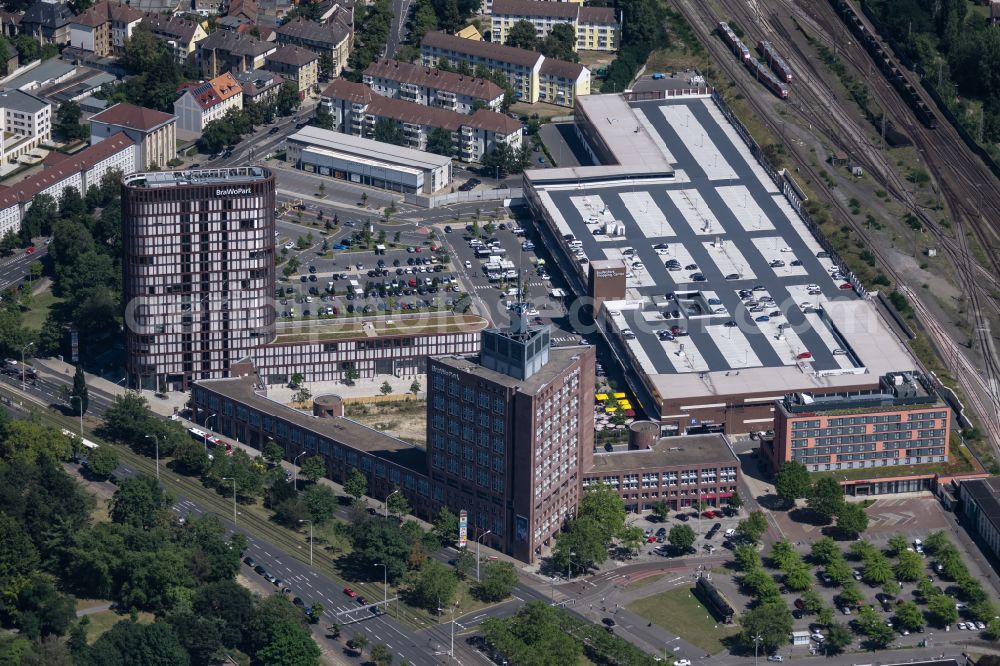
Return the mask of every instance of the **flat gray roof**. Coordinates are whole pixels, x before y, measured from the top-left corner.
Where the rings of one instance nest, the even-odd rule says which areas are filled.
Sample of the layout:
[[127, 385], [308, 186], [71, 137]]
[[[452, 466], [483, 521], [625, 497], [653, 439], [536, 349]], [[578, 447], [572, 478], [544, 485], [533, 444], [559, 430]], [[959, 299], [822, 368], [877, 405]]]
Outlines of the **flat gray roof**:
[[674, 466], [692, 465], [703, 467], [713, 464], [727, 464], [738, 465], [738, 459], [731, 449], [725, 437], [721, 434], [703, 434], [663, 438], [659, 440], [650, 449], [634, 450], [606, 453], [594, 453], [593, 467], [584, 474], [624, 472], [636, 470], [648, 470]]
[[306, 126], [288, 137], [287, 141], [293, 141], [326, 149], [394, 165], [425, 170], [434, 170], [450, 164], [451, 158], [409, 148], [310, 126]]
[[215, 183], [230, 183], [263, 180], [270, 176], [270, 171], [261, 167], [233, 167], [214, 169], [202, 169], [182, 171], [144, 172], [128, 175], [123, 180], [124, 184], [136, 187], [149, 187], [154, 188]]
[[[611, 329], [629, 329], [634, 336], [624, 340], [634, 366], [660, 398], [772, 392], [775, 400], [791, 390], [821, 391], [872, 383], [885, 373], [914, 367], [914, 360], [870, 304], [832, 278], [833, 260], [816, 256], [821, 246], [708, 95], [626, 103], [621, 96], [597, 95], [578, 100], [592, 121], [614, 111], [618, 119], [600, 134], [626, 162], [619, 167], [583, 167], [526, 174], [525, 180], [553, 223], [557, 238], [573, 233], [591, 263], [625, 258], [629, 272], [625, 300], [605, 302]], [[668, 178], [650, 178], [648, 172], [651, 150], [676, 169]], [[749, 312], [737, 290], [756, 288], [754, 295], [774, 298], [759, 312]], [[689, 335], [662, 342], [658, 332], [684, 326]], [[598, 234], [609, 222], [620, 227], [622, 235]], [[587, 268], [571, 258], [585, 286]], [[692, 300], [666, 299], [667, 294], [695, 294]], [[647, 145], [632, 146], [632, 137], [649, 136]], [[680, 260], [681, 270], [667, 270], [667, 259]], [[808, 295], [809, 285], [816, 285], [821, 293]], [[780, 268], [771, 265], [776, 259], [786, 263]], [[686, 309], [693, 301], [701, 310]], [[561, 178], [556, 171], [573, 172]]]
[[49, 103], [31, 94], [15, 89], [0, 91], [0, 106], [13, 109], [21, 112], [34, 114], [49, 106]]
[[549, 353], [549, 361], [541, 369], [526, 380], [520, 380], [500, 372], [494, 371], [478, 364], [478, 356], [454, 356], [436, 357], [437, 361], [443, 363], [460, 372], [466, 372], [489, 380], [508, 387], [517, 387], [522, 393], [534, 394], [566, 370], [587, 346], [561, 346], [550, 348]]
[[671, 171], [672, 167], [666, 156], [658, 147], [654, 136], [650, 134], [647, 128], [637, 121], [629, 105], [620, 94], [605, 94], [580, 96], [576, 101], [576, 114], [586, 116], [621, 166], [626, 165], [633, 169]]

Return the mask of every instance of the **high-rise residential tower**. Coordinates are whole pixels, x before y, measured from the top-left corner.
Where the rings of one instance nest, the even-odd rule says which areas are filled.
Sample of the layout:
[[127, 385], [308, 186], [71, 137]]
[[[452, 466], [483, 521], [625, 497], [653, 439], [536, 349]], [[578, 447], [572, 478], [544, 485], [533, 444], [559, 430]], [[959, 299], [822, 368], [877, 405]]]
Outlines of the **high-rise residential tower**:
[[253, 166], [185, 171], [138, 173], [127, 176], [123, 182], [124, 294], [128, 385], [155, 389], [163, 387], [186, 389], [192, 380], [230, 377], [236, 364], [249, 358], [252, 350], [275, 337], [274, 289], [275, 181], [270, 170]]

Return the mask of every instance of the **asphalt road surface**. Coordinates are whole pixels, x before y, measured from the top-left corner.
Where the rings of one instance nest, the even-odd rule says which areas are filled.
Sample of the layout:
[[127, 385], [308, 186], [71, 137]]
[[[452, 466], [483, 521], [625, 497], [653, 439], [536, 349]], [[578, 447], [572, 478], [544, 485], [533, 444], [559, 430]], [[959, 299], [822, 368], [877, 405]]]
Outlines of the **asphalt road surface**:
[[42, 261], [47, 254], [48, 247], [43, 240], [35, 245], [36, 249], [34, 253], [27, 254], [23, 248], [15, 250], [13, 255], [0, 261], [0, 290], [13, 287], [29, 279], [30, 265], [35, 261]]

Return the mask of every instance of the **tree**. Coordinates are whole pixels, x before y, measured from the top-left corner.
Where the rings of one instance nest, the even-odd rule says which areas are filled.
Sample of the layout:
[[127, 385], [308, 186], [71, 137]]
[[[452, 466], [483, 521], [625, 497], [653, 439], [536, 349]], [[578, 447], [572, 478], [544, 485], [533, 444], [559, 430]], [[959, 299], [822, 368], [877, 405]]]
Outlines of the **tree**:
[[[944, 549], [952, 546], [947, 534], [943, 531], [939, 530], [930, 534], [925, 538], [923, 546], [926, 551], [933, 555]], [[905, 550], [908, 545], [905, 538], [899, 535], [903, 540], [903, 547], [899, 550]]]
[[638, 552], [641, 547], [648, 541], [643, 528], [636, 526], [625, 527], [620, 536], [621, 546], [630, 552]]
[[852, 580], [853, 576], [853, 571], [842, 557], [831, 560], [827, 565], [825, 569], [826, 573], [830, 576], [837, 585], [843, 585]]
[[738, 566], [741, 571], [746, 572], [761, 567], [761, 559], [758, 551], [756, 545], [743, 543], [737, 546], [734, 550], [734, 555]]
[[416, 396], [420, 392], [422, 387], [421, 384], [418, 380], [414, 380], [411, 384], [409, 388], [409, 392]]
[[791, 564], [800, 560], [800, 559], [791, 542], [786, 539], [781, 539], [773, 544], [769, 557], [772, 566], [779, 569], [784, 570]]
[[307, 487], [303, 494], [303, 501], [309, 513], [311, 519], [317, 525], [323, 524], [332, 517], [337, 507], [337, 496], [330, 488], [324, 485], [316, 484]]
[[189, 439], [188, 441], [183, 442], [176, 447], [174, 451], [174, 462], [178, 467], [180, 472], [189, 475], [199, 476], [208, 470], [210, 463], [207, 452], [202, 444]]
[[812, 613], [818, 613], [823, 607], [823, 599], [821, 595], [813, 589], [809, 589], [804, 591], [801, 598], [806, 611]]
[[889, 550], [892, 555], [897, 555], [901, 552], [906, 550], [909, 545], [907, 538], [901, 534], [894, 534], [888, 541]]
[[89, 651], [89, 664], [133, 664], [137, 666], [187, 666], [190, 662], [189, 655], [180, 642], [172, 626], [167, 623], [141, 624], [124, 620], [119, 622], [94, 642]]
[[811, 557], [818, 565], [827, 565], [833, 560], [843, 558], [840, 549], [836, 542], [831, 537], [821, 537], [812, 544], [811, 549]]
[[304, 458], [301, 465], [300, 470], [301, 475], [305, 477], [310, 481], [314, 483], [327, 474], [326, 473], [325, 457], [317, 455]]
[[795, 564], [788, 567], [785, 571], [785, 576], [784, 583], [788, 589], [797, 592], [804, 592], [810, 590], [812, 583], [812, 576], [810, 568], [799, 559]]
[[87, 467], [92, 475], [97, 478], [107, 478], [117, 469], [119, 462], [117, 452], [107, 446], [101, 446], [96, 449], [90, 451], [87, 458]]
[[457, 590], [458, 580], [454, 570], [436, 560], [428, 559], [424, 563], [415, 581], [412, 592], [415, 603], [428, 610], [435, 610], [441, 607], [449, 606]]
[[277, 114], [281, 116], [287, 116], [292, 114], [300, 105], [301, 101], [296, 84], [286, 81], [281, 87], [276, 98], [275, 103]]
[[195, 664], [210, 664], [215, 654], [223, 647], [220, 636], [219, 624], [213, 619], [200, 617], [188, 612], [180, 612], [171, 616], [169, 621], [182, 645], [191, 656]]
[[523, 19], [515, 22], [508, 31], [506, 45], [531, 51], [537, 50], [538, 44], [536, 27], [529, 21]]
[[446, 507], [441, 507], [433, 522], [433, 532], [442, 544], [448, 544], [458, 541], [459, 518]]
[[355, 524], [353, 532], [353, 548], [352, 559], [356, 560], [362, 569], [372, 571], [376, 563], [384, 564], [386, 568], [385, 574], [389, 582], [394, 583], [400, 581], [407, 571], [408, 563], [414, 544], [422, 534], [420, 528], [412, 521], [405, 522], [401, 525], [396, 525], [388, 521], [375, 519], [367, 519]]
[[605, 544], [610, 544], [623, 529], [626, 513], [623, 501], [617, 491], [607, 484], [601, 483], [587, 487], [584, 492], [580, 502], [577, 514], [578, 519], [593, 519], [601, 528]]
[[693, 545], [696, 536], [692, 528], [686, 525], [676, 525], [671, 528], [668, 534], [668, 542], [676, 548], [682, 549], [686, 549]]
[[733, 493], [728, 499], [728, 505], [732, 508], [737, 510], [743, 506], [743, 501], [738, 493]]
[[310, 121], [311, 125], [318, 127], [322, 129], [333, 130], [334, 128], [334, 118], [330, 112], [324, 104], [318, 104], [315, 115]]
[[958, 621], [958, 610], [955, 606], [955, 600], [950, 597], [946, 594], [933, 594], [927, 601], [927, 609], [938, 625], [943, 626], [947, 624], [952, 624]]
[[573, 62], [577, 60], [576, 48], [577, 40], [576, 28], [571, 23], [558, 23], [552, 27], [550, 32], [541, 42], [539, 50], [547, 57]]
[[370, 654], [372, 662], [377, 666], [391, 666], [393, 659], [393, 655], [389, 649], [384, 645], [380, 644], [373, 647]]
[[143, 529], [150, 529], [154, 524], [159, 511], [165, 507], [169, 500], [156, 478], [146, 475], [122, 479], [109, 504], [109, 513], [112, 520], [116, 523], [128, 525]]
[[20, 627], [22, 634], [33, 639], [49, 635], [65, 635], [76, 616], [75, 601], [71, 596], [60, 593], [49, 576], [37, 573], [18, 592], [16, 601], [15, 624]]
[[357, 501], [367, 492], [367, 479], [363, 473], [356, 468], [352, 468], [351, 472], [343, 485], [344, 490]]
[[309, 619], [309, 624], [314, 624], [318, 623], [323, 614], [325, 609], [320, 602], [314, 602], [310, 607], [307, 614]]
[[507, 598], [517, 585], [518, 581], [516, 571], [512, 563], [504, 561], [493, 561], [486, 564], [483, 568], [482, 579], [478, 587], [478, 593], [484, 600], [494, 602]]
[[583, 652], [583, 642], [565, 629], [568, 624], [565, 611], [540, 601], [531, 601], [521, 607], [514, 617], [505, 619], [489, 618], [482, 623], [483, 633], [489, 644], [496, 646], [510, 663], [540, 665], [577, 664]]
[[755, 543], [759, 541], [768, 528], [768, 523], [765, 515], [759, 509], [750, 513], [746, 519], [740, 521], [737, 528], [738, 533], [750, 541]]
[[755, 637], [759, 637], [759, 645], [766, 652], [770, 652], [787, 643], [789, 635], [792, 629], [793, 619], [789, 609], [781, 602], [768, 602], [760, 605], [748, 611], [741, 617], [740, 622], [742, 629], [740, 636], [741, 642], [751, 650], [755, 644]]
[[294, 401], [304, 406], [308, 403], [312, 396], [310, 389], [305, 386], [299, 388], [294, 397]]
[[70, 395], [77, 399], [73, 402], [77, 409], [76, 413], [81, 415], [87, 412], [89, 402], [88, 391], [82, 366], [78, 365], [74, 376], [72, 389]]
[[392, 514], [401, 516], [408, 514], [411, 510], [409, 503], [402, 491], [399, 491], [389, 496], [386, 501], [387, 510]]
[[455, 150], [454, 139], [451, 132], [445, 128], [435, 127], [428, 134], [426, 151], [428, 152], [444, 156], [454, 156], [456, 152]]
[[891, 580], [893, 576], [892, 568], [887, 558], [879, 552], [876, 556], [872, 556], [866, 560], [862, 573], [864, 581], [870, 585], [882, 585]]
[[807, 506], [828, 522], [837, 515], [843, 503], [843, 490], [839, 483], [833, 477], [822, 477], [812, 485], [807, 495]]
[[656, 517], [658, 521], [664, 522], [667, 520], [670, 510], [669, 505], [665, 500], [661, 500], [654, 503], [652, 507], [652, 515]]
[[379, 118], [375, 124], [373, 138], [377, 141], [388, 143], [395, 145], [404, 145], [406, 140], [400, 125], [396, 120], [389, 118]]
[[[826, 640], [823, 645], [827, 654], [836, 654], [841, 652], [853, 642], [853, 636], [851, 632], [845, 625], [838, 623], [828, 623], [827, 628]], [[823, 609], [829, 611], [831, 609]]]
[[384, 381], [380, 387], [380, 393], [383, 395], [387, 395], [391, 394], [393, 390], [391, 385], [388, 381]]
[[781, 600], [781, 593], [777, 584], [770, 574], [762, 568], [758, 568], [749, 571], [742, 577], [741, 582], [748, 592], [759, 601], [764, 602]]
[[270, 628], [267, 641], [256, 653], [256, 658], [260, 663], [269, 664], [289, 664], [297, 666], [311, 666], [319, 664], [320, 650], [309, 633], [299, 622], [286, 620]]
[[924, 562], [922, 557], [914, 551], [903, 550], [897, 554], [897, 563], [895, 567], [895, 574], [898, 581], [914, 582], [923, 577]]
[[475, 555], [467, 549], [461, 549], [456, 559], [454, 566], [456, 574], [460, 580], [464, 580], [470, 576], [472, 571], [475, 569], [476, 561]]
[[897, 622], [904, 628], [910, 631], [915, 631], [923, 625], [923, 616], [916, 604], [912, 601], [907, 600], [896, 605], [894, 613]]
[[864, 509], [860, 504], [854, 503], [843, 503], [837, 514], [837, 528], [842, 532], [852, 538], [856, 538], [867, 529], [869, 521], [868, 517]]
[[273, 440], [269, 439], [263, 448], [262, 452], [262, 456], [269, 464], [276, 465], [280, 463], [284, 457], [284, 449]]
[[60, 105], [57, 114], [57, 121], [54, 128], [67, 139], [71, 141], [76, 140], [83, 140], [89, 136], [89, 127], [81, 123], [81, 110], [79, 104], [74, 101], [67, 101]]
[[809, 473], [806, 467], [798, 461], [785, 461], [774, 479], [775, 490], [778, 496], [788, 504], [794, 504], [795, 500], [806, 496], [811, 486], [811, 481]]
[[595, 519], [586, 517], [569, 521], [565, 530], [556, 537], [556, 544], [551, 559], [555, 568], [560, 571], [565, 570], [571, 575], [574, 570], [578, 573], [584, 572], [594, 565], [603, 563], [607, 558], [606, 526], [599, 525]]

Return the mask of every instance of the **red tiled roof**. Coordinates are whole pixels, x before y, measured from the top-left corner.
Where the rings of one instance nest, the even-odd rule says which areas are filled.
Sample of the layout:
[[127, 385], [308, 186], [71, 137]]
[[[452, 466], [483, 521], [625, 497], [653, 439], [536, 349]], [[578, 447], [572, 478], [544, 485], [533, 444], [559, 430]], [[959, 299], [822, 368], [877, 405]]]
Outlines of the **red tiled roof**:
[[503, 91], [498, 85], [488, 80], [392, 59], [379, 59], [372, 62], [365, 71], [363, 75], [437, 89], [464, 95], [478, 99], [492, 100], [502, 95]]
[[230, 5], [227, 13], [230, 16], [235, 16], [242, 15], [249, 19], [252, 23], [256, 23], [258, 12], [258, 6], [255, 0], [233, 0]]
[[227, 72], [211, 80], [198, 84], [184, 86], [202, 109], [208, 109], [229, 99], [242, 92], [242, 88], [231, 73]]
[[127, 103], [118, 103], [92, 116], [90, 120], [142, 131], [150, 131], [174, 119], [175, 115]]
[[327, 88], [323, 90], [322, 96], [345, 100], [356, 103], [367, 103], [371, 101], [373, 97], [378, 97], [366, 85], [349, 81], [345, 79], [335, 79]]
[[91, 168], [98, 163], [135, 144], [132, 140], [123, 133], [119, 133], [85, 149], [76, 155], [57, 160], [53, 163], [51, 159], [46, 161], [48, 168], [0, 191], [0, 208], [5, 209], [17, 203], [26, 203], [42, 191], [74, 175]]

